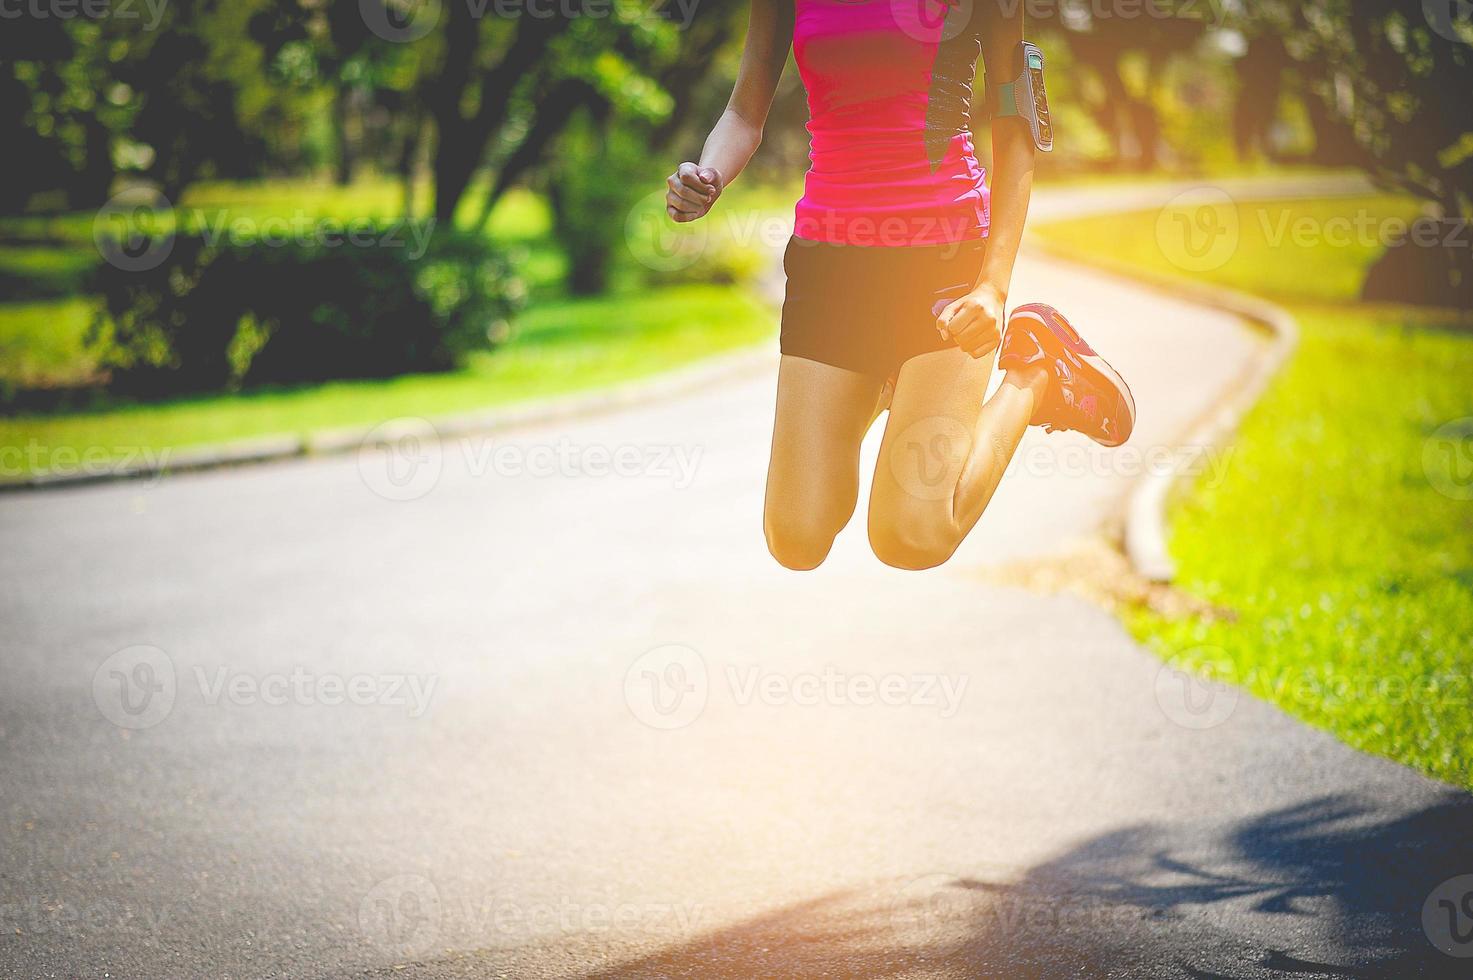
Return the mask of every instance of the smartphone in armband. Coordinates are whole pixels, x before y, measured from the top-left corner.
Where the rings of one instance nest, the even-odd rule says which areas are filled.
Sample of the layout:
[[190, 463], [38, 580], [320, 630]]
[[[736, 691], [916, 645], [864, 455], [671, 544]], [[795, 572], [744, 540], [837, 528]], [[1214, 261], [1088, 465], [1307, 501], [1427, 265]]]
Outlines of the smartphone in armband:
[[1053, 132], [1044, 76], [1045, 61], [1043, 53], [1038, 46], [1028, 41], [1021, 41], [1019, 47], [1014, 69], [1020, 72], [1014, 81], [1000, 84], [996, 99], [994, 117], [1019, 116], [1028, 122], [1036, 147], [1043, 152], [1050, 152], [1053, 147]]

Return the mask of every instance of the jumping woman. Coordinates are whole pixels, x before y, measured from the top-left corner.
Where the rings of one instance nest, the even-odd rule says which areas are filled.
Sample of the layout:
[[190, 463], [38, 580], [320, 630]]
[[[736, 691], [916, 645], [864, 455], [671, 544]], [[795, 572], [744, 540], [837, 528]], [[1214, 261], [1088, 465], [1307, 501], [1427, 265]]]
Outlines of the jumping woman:
[[[784, 259], [787, 282], [781, 329], [781, 360], [764, 520], [769, 551], [788, 569], [819, 567], [856, 508], [861, 440], [881, 411], [889, 413], [869, 504], [868, 537], [879, 559], [901, 569], [926, 569], [947, 561], [984, 512], [1028, 425], [1082, 432], [1107, 447], [1124, 443], [1135, 422], [1129, 388], [1057, 311], [1040, 303], [1022, 306], [1006, 321], [1008, 289], [1028, 210], [1037, 148], [1052, 146], [1039, 50], [1023, 41], [1022, 5], [998, 0], [751, 0], [749, 29], [733, 95], [696, 161], [684, 163], [668, 179], [667, 214], [678, 223], [702, 218], [755, 153], [791, 45], [808, 95], [811, 164]], [[994, 169], [990, 191], [974, 153], [971, 125], [975, 71], [979, 54], [987, 72]], [[1005, 375], [993, 397], [985, 399], [995, 358]]]

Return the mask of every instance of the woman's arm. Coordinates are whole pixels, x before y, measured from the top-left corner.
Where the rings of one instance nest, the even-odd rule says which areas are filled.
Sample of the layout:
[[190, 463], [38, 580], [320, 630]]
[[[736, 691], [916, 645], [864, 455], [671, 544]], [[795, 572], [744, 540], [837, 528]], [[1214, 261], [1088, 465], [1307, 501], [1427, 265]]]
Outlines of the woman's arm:
[[[946, 309], [938, 320], [938, 327], [976, 358], [990, 355], [1000, 342], [1011, 278], [1026, 221], [1035, 166], [1035, 148], [1028, 122], [1017, 116], [992, 119], [993, 166], [991, 176], [991, 217], [988, 244], [979, 278], [971, 293]], [[982, 57], [989, 87], [1010, 81], [1022, 70], [1014, 61], [1024, 31], [1023, 4], [1012, 5], [1012, 13], [1003, 13], [1004, 3], [982, 0], [976, 5], [976, 15], [982, 17]], [[992, 93], [988, 92], [987, 103], [995, 103]]]
[[746, 166], [761, 143], [765, 122], [792, 43], [793, 7], [791, 0], [751, 0], [748, 31], [734, 89], [727, 107], [705, 142], [699, 163], [683, 162], [667, 180], [667, 213], [677, 222], [690, 222], [707, 214], [723, 190]]

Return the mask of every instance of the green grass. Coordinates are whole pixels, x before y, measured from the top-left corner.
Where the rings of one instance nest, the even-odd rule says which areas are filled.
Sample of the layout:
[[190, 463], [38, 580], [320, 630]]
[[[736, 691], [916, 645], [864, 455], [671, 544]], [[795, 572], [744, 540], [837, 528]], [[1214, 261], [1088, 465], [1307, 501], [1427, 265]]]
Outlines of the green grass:
[[[1473, 788], [1473, 502], [1465, 473], [1455, 477], [1444, 425], [1473, 417], [1473, 324], [1466, 315], [1355, 302], [1359, 280], [1381, 249], [1375, 244], [1296, 243], [1266, 234], [1283, 217], [1321, 223], [1336, 215], [1412, 216], [1416, 202], [1386, 198], [1239, 206], [1240, 241], [1230, 260], [1200, 277], [1283, 301], [1300, 320], [1302, 346], [1238, 433], [1226, 477], [1217, 485], [1198, 484], [1178, 500], [1171, 513], [1172, 552], [1179, 565], [1179, 587], [1233, 614], [1233, 619], [1170, 618], [1142, 609], [1129, 614], [1129, 626], [1155, 649], [1237, 684], [1357, 747], [1398, 760], [1444, 780]], [[1048, 241], [1082, 256], [1113, 255], [1113, 263], [1157, 273], [1184, 274], [1155, 237], [1157, 213], [1053, 224], [1042, 230]], [[1464, 465], [1473, 451], [1473, 423], [1461, 430]]]
[[85, 452], [89, 459], [205, 443], [372, 424], [400, 416], [437, 416], [602, 386], [658, 372], [714, 354], [760, 341], [773, 331], [773, 313], [739, 286], [687, 285], [647, 293], [546, 302], [520, 316], [515, 337], [499, 350], [475, 357], [463, 370], [443, 374], [406, 376], [386, 381], [342, 382], [302, 388], [216, 396], [77, 413], [0, 418], [0, 479], [14, 479]]
[[[256, 437], [368, 425], [401, 415], [438, 416], [597, 387], [655, 373], [762, 339], [772, 332], [775, 316], [741, 287], [698, 283], [643, 287], [628, 269], [616, 269], [615, 287], [605, 296], [574, 300], [563, 296], [564, 257], [551, 237], [551, 216], [543, 199], [519, 190], [502, 199], [488, 224], [488, 235], [524, 255], [518, 267], [529, 286], [530, 306], [518, 318], [511, 341], [449, 373], [215, 395], [147, 404], [116, 403], [99, 396], [97, 409], [0, 417], [0, 480], [21, 478], [86, 452], [89, 459]], [[98, 301], [76, 294], [87, 270], [98, 261], [90, 213], [0, 220], [0, 282], [22, 282], [34, 298], [0, 305], [0, 385], [32, 388], [86, 382], [96, 369], [83, 340]], [[166, 220], [194, 226], [222, 220], [259, 223], [269, 217], [311, 221], [321, 218], [395, 220], [402, 207], [401, 191], [393, 181], [369, 179], [345, 189], [309, 180], [237, 184], [202, 184], [191, 189]], [[741, 206], [758, 208], [764, 200], [759, 193]], [[462, 214], [479, 212], [473, 199]]]
[[83, 345], [85, 333], [93, 315], [94, 303], [85, 297], [4, 304], [0, 306], [0, 381], [29, 386], [83, 381], [92, 372], [93, 361]]

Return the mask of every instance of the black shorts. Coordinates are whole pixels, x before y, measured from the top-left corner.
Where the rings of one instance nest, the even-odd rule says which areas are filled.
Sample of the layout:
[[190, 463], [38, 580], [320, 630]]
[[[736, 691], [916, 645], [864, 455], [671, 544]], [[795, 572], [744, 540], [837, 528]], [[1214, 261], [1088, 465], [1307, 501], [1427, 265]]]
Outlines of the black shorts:
[[942, 338], [934, 323], [941, 309], [973, 288], [979, 275], [986, 244], [985, 238], [938, 245], [875, 247], [825, 243], [792, 237], [783, 257], [787, 281], [782, 316], [780, 348], [783, 354], [810, 359], [853, 371], [882, 376], [892, 376], [906, 360], [924, 353], [954, 347], [952, 341]]

